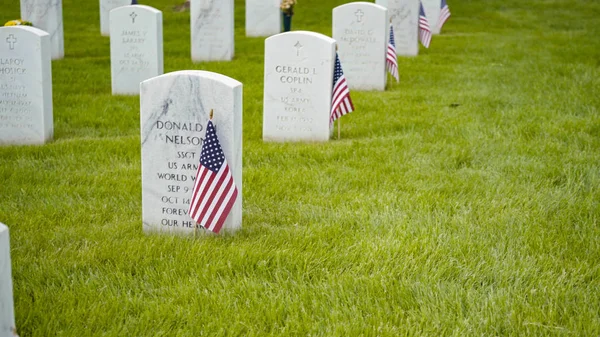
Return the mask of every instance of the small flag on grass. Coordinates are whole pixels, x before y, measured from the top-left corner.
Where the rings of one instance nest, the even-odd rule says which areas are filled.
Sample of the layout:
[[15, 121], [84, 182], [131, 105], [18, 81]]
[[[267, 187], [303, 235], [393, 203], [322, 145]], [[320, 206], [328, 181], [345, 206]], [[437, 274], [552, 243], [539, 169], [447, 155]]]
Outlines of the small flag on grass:
[[234, 181], [222, 149], [218, 140], [214, 126], [211, 120], [209, 120], [200, 158], [200, 164], [198, 168], [189, 210], [188, 212], [193, 220], [194, 220], [201, 226], [216, 233], [220, 231], [237, 198], [238, 191]]
[[440, 14], [438, 20], [438, 26], [440, 31], [443, 26], [447, 20], [450, 16], [451, 15], [446, 0], [441, 0], [441, 9]]
[[332, 102], [331, 111], [330, 122], [334, 122], [338, 118], [355, 110], [352, 101], [350, 97], [349, 89], [345, 78], [338, 55], [336, 54], [336, 62], [334, 71], [333, 82]]
[[395, 44], [393, 28], [392, 24], [390, 24], [390, 36], [388, 45], [387, 49], [386, 60], [386, 67], [389, 73], [398, 81], [399, 81], [398, 63], [397, 60]]
[[429, 48], [432, 36], [431, 31], [427, 17], [426, 17], [424, 9], [422, 4], [420, 1], [419, 24], [419, 39], [421, 43], [422, 43], [424, 47]]

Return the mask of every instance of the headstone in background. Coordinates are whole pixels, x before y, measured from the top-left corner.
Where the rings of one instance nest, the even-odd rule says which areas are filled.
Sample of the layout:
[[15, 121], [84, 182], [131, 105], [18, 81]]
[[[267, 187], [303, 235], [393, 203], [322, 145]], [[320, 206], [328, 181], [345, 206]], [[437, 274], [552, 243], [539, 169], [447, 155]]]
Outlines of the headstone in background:
[[214, 110], [213, 122], [216, 128], [218, 138], [223, 150], [239, 192], [236, 202], [223, 227], [226, 230], [235, 230], [241, 227], [242, 217], [242, 83], [220, 74], [204, 71], [178, 71], [159, 76], [142, 82], [141, 87], [142, 217], [144, 231], [190, 234], [194, 233], [195, 224], [188, 214], [189, 205], [202, 146], [211, 109]]
[[196, 62], [207, 61], [228, 61], [232, 59], [234, 55], [234, 0], [192, 0], [190, 13], [191, 19], [191, 47], [192, 61]]
[[376, 4], [380, 5], [388, 9], [388, 16], [390, 19], [394, 29], [394, 33], [396, 52], [397, 55], [406, 56], [414, 56], [418, 55], [419, 48], [418, 43], [418, 33], [420, 0], [376, 0]]
[[39, 29], [26, 26], [13, 26], [11, 27], [0, 27], [0, 84], [0, 144], [42, 144], [52, 139], [53, 132], [52, 75], [50, 53], [51, 48], [49, 34]]
[[269, 36], [277, 34], [281, 32], [281, 24], [282, 16], [280, 6], [281, 0], [246, 0], [246, 13], [245, 18], [246, 36], [253, 37]]
[[264, 88], [263, 123], [263, 140], [268, 141], [327, 141], [330, 136], [330, 116], [333, 74], [335, 63], [335, 41], [329, 37], [321, 34], [312, 32], [295, 31], [280, 34], [267, 38], [265, 44]]
[[141, 81], [163, 74], [163, 37], [162, 12], [151, 7], [143, 5], [130, 5], [113, 9], [110, 13], [110, 31], [112, 91], [113, 95], [123, 94], [138, 95]]
[[424, 8], [425, 14], [428, 20], [432, 35], [433, 34], [440, 34], [440, 27], [438, 26], [438, 22], [440, 14], [441, 8], [441, 0], [421, 0]]
[[109, 17], [110, 11], [116, 8], [129, 5], [132, 3], [131, 0], [100, 0], [100, 25], [101, 35], [106, 36], [110, 36], [110, 28], [109, 23], [110, 25]]
[[0, 222], [0, 337], [11, 337], [16, 336], [16, 330], [14, 310], [14, 304], [12, 284], [11, 262], [10, 253], [9, 228]]
[[48, 33], [50, 37], [51, 51], [51, 60], [62, 59], [64, 55], [63, 18], [62, 13], [62, 0], [21, 0], [20, 4], [21, 12], [21, 19], [32, 22], [33, 26], [42, 30]]
[[337, 42], [339, 48], [338, 53], [349, 88], [356, 90], [385, 90], [386, 78], [386, 71], [385, 64], [389, 26], [386, 8], [372, 3], [360, 2], [354, 2], [333, 8], [333, 37]]

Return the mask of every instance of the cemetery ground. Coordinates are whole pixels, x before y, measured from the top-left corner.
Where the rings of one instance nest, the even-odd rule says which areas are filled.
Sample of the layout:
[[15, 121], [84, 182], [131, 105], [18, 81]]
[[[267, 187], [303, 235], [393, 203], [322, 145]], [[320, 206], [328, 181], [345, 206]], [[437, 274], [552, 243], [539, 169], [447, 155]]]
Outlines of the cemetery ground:
[[[351, 92], [357, 110], [342, 119], [342, 139], [323, 143], [263, 143], [262, 135], [263, 38], [244, 38], [244, 1], [236, 1], [236, 50], [233, 62], [192, 63], [190, 57], [189, 12], [175, 13], [171, 8], [182, 1], [150, 0], [142, 2], [164, 12], [165, 72], [186, 69], [204, 69], [227, 75], [244, 83], [243, 160], [243, 229], [236, 234], [193, 238], [146, 235], [142, 232], [139, 97], [111, 96], [109, 38], [100, 36], [97, 1], [64, 0], [65, 60], [53, 61], [54, 141], [44, 146], [9, 146], [0, 148], [0, 221], [10, 226], [16, 321], [20, 336], [145, 336], [288, 335], [292, 336], [505, 335], [596, 336], [600, 334], [600, 43], [599, 2], [579, 0], [450, 1], [452, 16], [429, 50], [421, 49], [419, 57], [399, 59], [401, 83], [391, 83], [387, 92]], [[331, 9], [344, 1], [301, 0], [291, 27], [331, 35]], [[0, 12], [1, 23], [19, 17], [19, 1], [6, 1]]]

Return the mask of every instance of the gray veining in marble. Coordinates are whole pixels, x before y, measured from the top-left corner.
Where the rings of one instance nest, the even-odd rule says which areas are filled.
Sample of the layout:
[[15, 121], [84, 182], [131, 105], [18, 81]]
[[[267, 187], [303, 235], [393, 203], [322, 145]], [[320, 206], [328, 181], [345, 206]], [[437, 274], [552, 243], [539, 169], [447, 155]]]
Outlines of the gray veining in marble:
[[53, 133], [52, 76], [50, 53], [50, 39], [47, 33], [39, 29], [26, 26], [13, 26], [11, 27], [0, 27], [0, 77], [0, 144], [15, 144], [19, 145], [42, 144], [52, 139]]
[[141, 107], [142, 215], [144, 232], [162, 232], [193, 235], [195, 224], [188, 214], [189, 203], [210, 111], [214, 110], [213, 122], [217, 131], [217, 136], [222, 147], [239, 193], [235, 204], [224, 225], [223, 230], [233, 231], [239, 229], [242, 223], [242, 84], [234, 79], [213, 72], [188, 70], [169, 73], [141, 82]]
[[52, 60], [62, 59], [64, 56], [64, 42], [63, 27], [62, 4], [62, 0], [20, 0], [21, 14], [21, 19], [32, 22], [33, 26], [45, 31], [50, 35], [51, 51], [51, 56]]
[[191, 18], [191, 47], [192, 61], [196, 62], [207, 61], [228, 61], [232, 59], [234, 55], [234, 0], [191, 0], [190, 16]]

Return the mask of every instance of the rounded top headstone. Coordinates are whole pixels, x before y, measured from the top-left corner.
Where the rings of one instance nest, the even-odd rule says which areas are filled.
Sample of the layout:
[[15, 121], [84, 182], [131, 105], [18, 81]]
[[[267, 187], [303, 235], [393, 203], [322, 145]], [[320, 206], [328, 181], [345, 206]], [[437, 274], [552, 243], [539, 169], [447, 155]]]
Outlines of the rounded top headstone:
[[387, 8], [378, 4], [367, 2], [350, 2], [352, 3], [347, 3], [336, 7], [332, 10], [335, 10], [341, 8], [352, 7], [361, 6], [365, 6], [380, 10], [387, 11]]
[[291, 32], [286, 32], [275, 35], [267, 38], [265, 41], [276, 40], [282, 38], [291, 38], [295, 36], [305, 36], [314, 37], [322, 40], [329, 43], [335, 43], [335, 40], [332, 38], [323, 34], [318, 33], [309, 31], [289, 31]]
[[149, 12], [156, 13], [163, 13], [160, 11], [153, 7], [145, 5], [141, 5], [137, 4], [138, 5], [132, 5], [122, 6], [115, 8], [110, 11], [111, 14], [116, 13], [122, 11], [126, 11], [134, 9], [144, 10]]
[[194, 76], [216, 81], [221, 83], [231, 88], [234, 88], [242, 85], [242, 83], [230, 77], [221, 74], [208, 71], [198, 70], [182, 70], [172, 72], [158, 76], [152, 78], [142, 82], [141, 85], [151, 85], [155, 82], [159, 82], [165, 79], [182, 76]]
[[18, 31], [24, 31], [22, 30], [29, 32], [38, 36], [49, 36], [49, 35], [46, 31], [30, 26], [26, 26], [23, 25], [19, 26], [8, 26], [0, 27], [0, 29], [7, 31], [15, 30]]

